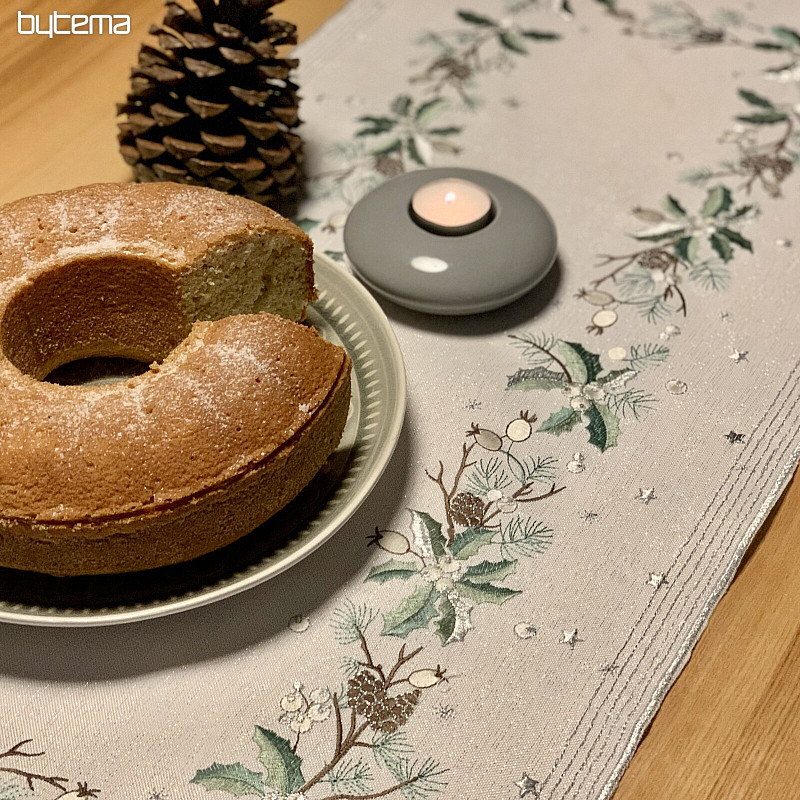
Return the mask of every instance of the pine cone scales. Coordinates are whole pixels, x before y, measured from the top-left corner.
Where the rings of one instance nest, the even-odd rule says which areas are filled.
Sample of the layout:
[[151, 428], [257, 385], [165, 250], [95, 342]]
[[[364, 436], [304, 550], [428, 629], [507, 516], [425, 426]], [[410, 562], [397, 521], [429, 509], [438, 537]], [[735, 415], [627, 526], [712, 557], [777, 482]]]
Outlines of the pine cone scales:
[[294, 198], [299, 191], [303, 141], [293, 130], [299, 124], [297, 85], [288, 78], [297, 60], [278, 57], [278, 46], [296, 44], [295, 25], [271, 17], [270, 8], [281, 0], [196, 0], [194, 8], [169, 0], [163, 23], [150, 29], [158, 44], [141, 46], [137, 67], [132, 70], [131, 89], [126, 102], [118, 106], [120, 151], [139, 181], [169, 180], [194, 185], [206, 185], [272, 205]]
[[412, 714], [419, 700], [422, 691], [418, 689], [392, 697], [388, 696], [380, 679], [375, 675], [365, 670], [349, 680], [347, 692], [348, 706], [366, 718], [372, 728], [377, 731], [387, 733], [393, 732], [406, 723]]

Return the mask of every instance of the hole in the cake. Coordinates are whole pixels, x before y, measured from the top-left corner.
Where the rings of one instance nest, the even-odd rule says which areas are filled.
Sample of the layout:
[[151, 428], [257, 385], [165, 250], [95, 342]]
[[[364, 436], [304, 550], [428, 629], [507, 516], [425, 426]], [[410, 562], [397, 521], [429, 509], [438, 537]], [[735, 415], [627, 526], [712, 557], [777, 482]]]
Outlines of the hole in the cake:
[[106, 357], [93, 357], [69, 362], [58, 367], [47, 375], [43, 380], [47, 382], [65, 386], [74, 385], [93, 385], [115, 383], [127, 380], [148, 371], [150, 364], [137, 360], [124, 358]]
[[181, 306], [180, 291], [174, 272], [143, 258], [121, 254], [78, 259], [42, 273], [17, 293], [9, 303], [0, 323], [0, 339], [4, 355], [21, 371], [38, 380], [70, 385], [124, 380], [145, 371], [149, 363], [162, 361], [189, 333], [189, 324]]

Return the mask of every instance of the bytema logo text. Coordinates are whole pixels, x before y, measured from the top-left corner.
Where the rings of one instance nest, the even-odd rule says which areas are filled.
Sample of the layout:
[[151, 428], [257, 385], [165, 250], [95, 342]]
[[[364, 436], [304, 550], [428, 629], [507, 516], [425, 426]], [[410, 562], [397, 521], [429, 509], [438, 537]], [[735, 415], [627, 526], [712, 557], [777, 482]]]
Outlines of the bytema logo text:
[[55, 35], [86, 35], [99, 34], [126, 35], [130, 33], [130, 15], [109, 15], [97, 14], [93, 15], [79, 14], [74, 15], [52, 12], [49, 17], [37, 14], [24, 14], [18, 10], [18, 33], [24, 35], [44, 35], [51, 38]]

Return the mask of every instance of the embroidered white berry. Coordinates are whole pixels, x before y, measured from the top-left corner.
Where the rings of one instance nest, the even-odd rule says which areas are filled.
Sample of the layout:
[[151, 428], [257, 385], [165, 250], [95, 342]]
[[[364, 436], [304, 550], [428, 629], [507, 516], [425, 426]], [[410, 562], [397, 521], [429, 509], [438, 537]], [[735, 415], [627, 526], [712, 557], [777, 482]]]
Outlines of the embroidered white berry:
[[438, 591], [442, 593], [446, 593], [450, 591], [454, 588], [454, 581], [452, 577], [448, 576], [444, 576], [436, 580], [434, 584], [434, 588]]
[[686, 393], [688, 389], [687, 383], [679, 380], [668, 380], [665, 385], [669, 393], [674, 395], [678, 395]]
[[369, 537], [368, 546], [375, 545], [386, 552], [397, 555], [402, 555], [409, 552], [411, 546], [409, 540], [403, 535], [398, 532], [389, 530], [380, 530], [376, 527], [374, 534]]
[[313, 725], [313, 720], [305, 714], [298, 712], [290, 722], [289, 727], [294, 731], [298, 733], [305, 733], [309, 731]]
[[299, 710], [303, 706], [305, 702], [302, 696], [299, 692], [295, 692], [282, 697], [280, 701], [280, 705], [283, 710], [289, 712], [294, 712]]
[[467, 432], [467, 436], [473, 436], [477, 444], [484, 449], [491, 451], [496, 451], [501, 449], [502, 445], [502, 439], [498, 434], [489, 429], [481, 428], [473, 423], [471, 430]]
[[310, 622], [308, 618], [301, 615], [295, 615], [290, 618], [288, 622], [287, 627], [294, 632], [299, 633], [305, 632], [310, 627]]
[[571, 407], [575, 410], [580, 411], [586, 411], [593, 405], [592, 401], [585, 397], [581, 395], [582, 396], [573, 397], [570, 402]]
[[331, 712], [331, 706], [328, 704], [312, 703], [309, 707], [307, 713], [308, 718], [314, 722], [319, 722], [329, 719]]
[[459, 561], [448, 556], [441, 559], [438, 564], [443, 573], [447, 575], [452, 575], [461, 571], [463, 566]]
[[627, 356], [627, 352], [625, 348], [621, 347], [614, 347], [608, 350], [608, 355], [611, 360], [618, 361], [624, 360]]
[[585, 385], [582, 393], [584, 397], [590, 399], [588, 400], [597, 401], [602, 400], [605, 396], [605, 390], [596, 383], [592, 382]]
[[590, 304], [596, 306], [605, 306], [615, 301], [615, 299], [612, 295], [604, 291], [596, 290], [581, 290], [578, 296]]
[[408, 678], [408, 682], [413, 686], [420, 689], [431, 688], [441, 682], [446, 672], [438, 665], [436, 669], [429, 668], [417, 670], [411, 673]]
[[618, 315], [616, 311], [609, 309], [601, 309], [600, 311], [596, 312], [592, 318], [592, 324], [598, 328], [603, 329], [612, 326], [618, 320]]
[[537, 418], [536, 415], [531, 416], [529, 412], [521, 411], [519, 417], [508, 423], [505, 434], [512, 442], [521, 442], [526, 440], [532, 435], [532, 427], [531, 423], [535, 422]]
[[584, 457], [582, 453], [578, 452], [579, 453], [574, 453], [573, 458], [567, 465], [568, 471], [574, 474], [578, 474], [584, 471], [585, 469]]
[[534, 638], [538, 632], [536, 628], [531, 622], [520, 622], [514, 626], [514, 632], [517, 637], [524, 640]]
[[517, 507], [517, 501], [515, 498], [507, 496], [502, 496], [496, 503], [497, 509], [503, 513], [513, 513]]
[[582, 396], [583, 392], [583, 384], [571, 382], [566, 384], [561, 387], [561, 391], [565, 394], [570, 397], [578, 397]]

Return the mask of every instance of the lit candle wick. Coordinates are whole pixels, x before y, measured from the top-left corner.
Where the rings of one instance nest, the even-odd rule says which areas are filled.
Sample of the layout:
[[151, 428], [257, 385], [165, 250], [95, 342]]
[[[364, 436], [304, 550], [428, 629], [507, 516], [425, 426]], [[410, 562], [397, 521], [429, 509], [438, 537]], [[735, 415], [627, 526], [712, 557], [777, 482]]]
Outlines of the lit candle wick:
[[457, 178], [445, 178], [432, 181], [419, 187], [414, 193], [411, 200], [411, 218], [421, 227], [433, 233], [441, 235], [461, 235], [477, 231], [489, 224], [493, 217], [492, 201], [488, 192], [481, 186], [473, 182]]
[[451, 191], [447, 192], [444, 199], [446, 203], [451, 204], [455, 202], [456, 200], [456, 196], [455, 192]]

